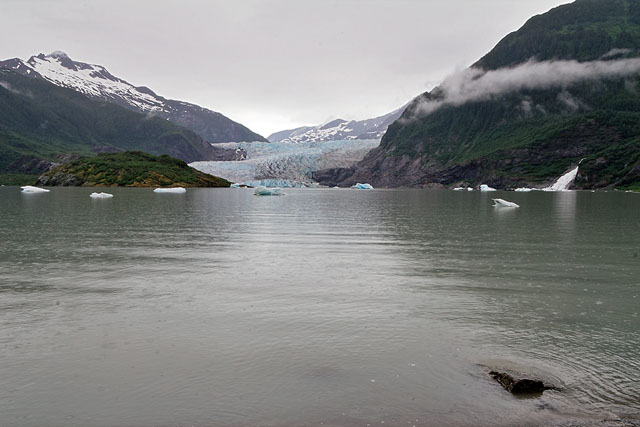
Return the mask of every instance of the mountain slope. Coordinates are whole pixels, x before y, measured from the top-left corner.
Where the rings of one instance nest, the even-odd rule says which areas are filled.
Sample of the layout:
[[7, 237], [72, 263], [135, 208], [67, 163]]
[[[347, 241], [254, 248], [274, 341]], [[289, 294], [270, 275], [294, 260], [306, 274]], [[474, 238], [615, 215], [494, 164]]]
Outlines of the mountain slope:
[[349, 121], [337, 119], [323, 125], [302, 127], [290, 130], [279, 131], [273, 134], [268, 137], [269, 142], [289, 142], [293, 143], [359, 139], [380, 139], [386, 131], [389, 125], [399, 118], [405, 107], [404, 106], [385, 115], [369, 119], [357, 121]]
[[379, 147], [373, 150], [354, 169], [326, 171], [317, 174], [316, 179], [327, 184], [347, 184], [360, 180], [383, 186], [477, 185], [483, 182], [497, 187], [542, 186], [552, 181], [568, 169], [581, 164], [575, 184], [577, 188], [630, 187], [640, 183], [640, 48], [639, 0], [579, 0], [532, 18], [519, 30], [507, 36], [490, 52], [470, 68], [449, 78], [432, 91], [418, 96], [406, 109], [400, 119], [390, 126]]
[[216, 149], [193, 132], [178, 126], [166, 120], [137, 113], [110, 103], [95, 101], [73, 90], [59, 87], [44, 80], [26, 77], [5, 69], [0, 69], [0, 160], [0, 173], [39, 173], [49, 167], [51, 163], [73, 155], [110, 151], [140, 150], [155, 154], [168, 154], [186, 161], [219, 159], [221, 149]]
[[137, 87], [109, 73], [103, 66], [84, 63], [75, 61], [63, 52], [57, 51], [48, 55], [40, 54], [25, 61], [15, 58], [0, 62], [0, 68], [6, 68], [26, 76], [43, 79], [62, 87], [73, 89], [92, 98], [113, 103], [135, 111], [158, 116], [191, 130], [210, 142], [247, 141], [266, 141], [263, 137], [251, 131], [242, 125], [231, 120], [221, 114], [193, 104], [175, 100], [168, 100], [156, 94], [147, 87]]

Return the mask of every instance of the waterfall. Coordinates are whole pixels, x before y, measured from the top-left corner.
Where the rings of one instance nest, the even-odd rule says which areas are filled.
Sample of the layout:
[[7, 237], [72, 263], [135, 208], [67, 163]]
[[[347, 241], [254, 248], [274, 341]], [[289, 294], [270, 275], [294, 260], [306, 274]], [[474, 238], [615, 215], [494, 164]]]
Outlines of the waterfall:
[[578, 171], [579, 167], [580, 166], [576, 166], [576, 167], [567, 173], [563, 175], [552, 185], [543, 189], [543, 191], [567, 191], [569, 187], [574, 181]]

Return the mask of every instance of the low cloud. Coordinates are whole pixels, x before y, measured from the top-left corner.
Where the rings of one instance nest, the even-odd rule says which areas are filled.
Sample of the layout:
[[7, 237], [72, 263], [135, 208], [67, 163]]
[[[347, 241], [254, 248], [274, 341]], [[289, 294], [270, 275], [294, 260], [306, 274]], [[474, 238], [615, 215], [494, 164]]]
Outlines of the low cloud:
[[20, 90], [15, 88], [10, 84], [7, 82], [0, 80], [0, 86], [8, 91], [18, 95], [32, 97], [34, 96], [29, 92], [24, 92]]
[[[546, 61], [540, 62], [530, 61], [513, 67], [487, 71], [476, 68], [468, 68], [449, 77], [437, 88], [431, 92], [435, 99], [423, 100], [413, 109], [413, 118], [427, 115], [444, 106], [458, 106], [469, 102], [486, 100], [498, 97], [504, 94], [524, 90], [535, 90], [556, 88], [563, 89], [558, 99], [570, 108], [580, 106], [578, 101], [570, 98], [564, 90], [569, 86], [578, 82], [611, 78], [621, 78], [640, 73], [640, 58], [619, 59], [621, 60], [580, 62], [576, 61]], [[525, 114], [530, 113], [530, 106], [522, 105]]]

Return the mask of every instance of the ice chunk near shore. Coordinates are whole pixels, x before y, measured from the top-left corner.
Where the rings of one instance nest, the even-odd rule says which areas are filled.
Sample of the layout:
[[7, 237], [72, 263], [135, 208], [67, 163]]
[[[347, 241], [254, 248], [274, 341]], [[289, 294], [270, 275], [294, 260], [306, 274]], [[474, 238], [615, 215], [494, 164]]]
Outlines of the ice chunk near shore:
[[493, 207], [501, 207], [516, 208], [521, 207], [517, 204], [513, 202], [507, 201], [503, 199], [495, 198], [497, 199], [492, 199], [494, 203]]
[[49, 191], [51, 190], [33, 186], [22, 186], [21, 188], [23, 193], [44, 193], [51, 192]]
[[452, 189], [454, 190], [452, 191], [473, 191], [473, 188], [469, 187], [456, 187]]
[[90, 197], [96, 199], [103, 199], [112, 198], [113, 196], [113, 194], [108, 193], [104, 192], [96, 193], [98, 192], [94, 192], [90, 194]]
[[350, 188], [359, 189], [373, 189], [373, 187], [368, 183], [356, 183], [355, 185]]
[[153, 190], [156, 193], [185, 193], [186, 189], [182, 187], [174, 187], [172, 188], [157, 188]]
[[240, 188], [240, 184], [238, 183], [231, 183], [230, 186], [230, 188]]
[[525, 187], [519, 187], [521, 188], [517, 188], [513, 191], [518, 192], [529, 192], [533, 190], [533, 189]]
[[578, 172], [579, 166], [577, 166], [567, 173], [563, 175], [552, 185], [541, 190], [545, 191], [568, 191], [569, 186], [572, 184], [576, 177]]
[[488, 186], [489, 185], [483, 184], [480, 187], [480, 191], [486, 192], [497, 191], [496, 189]]
[[283, 194], [280, 188], [268, 188], [264, 186], [260, 186], [254, 189], [254, 195], [262, 196], [277, 195], [285, 195]]

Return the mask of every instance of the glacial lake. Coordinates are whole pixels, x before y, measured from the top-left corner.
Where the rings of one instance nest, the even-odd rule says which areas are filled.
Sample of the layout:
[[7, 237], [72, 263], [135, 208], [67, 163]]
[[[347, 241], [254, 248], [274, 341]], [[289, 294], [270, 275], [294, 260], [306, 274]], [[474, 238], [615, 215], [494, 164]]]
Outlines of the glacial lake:
[[[441, 426], [565, 425], [640, 416], [640, 194], [615, 192], [495, 193], [407, 190], [289, 189], [284, 197], [257, 197], [248, 189], [188, 189], [185, 194], [155, 194], [149, 189], [109, 189], [114, 199], [90, 200], [91, 188], [53, 188], [48, 194], [21, 194], [18, 187], [0, 187], [0, 424], [4, 426]], [[515, 398], [486, 375], [490, 368], [524, 370], [562, 388], [535, 398]], [[520, 203], [520, 209], [492, 208], [492, 196]]]

